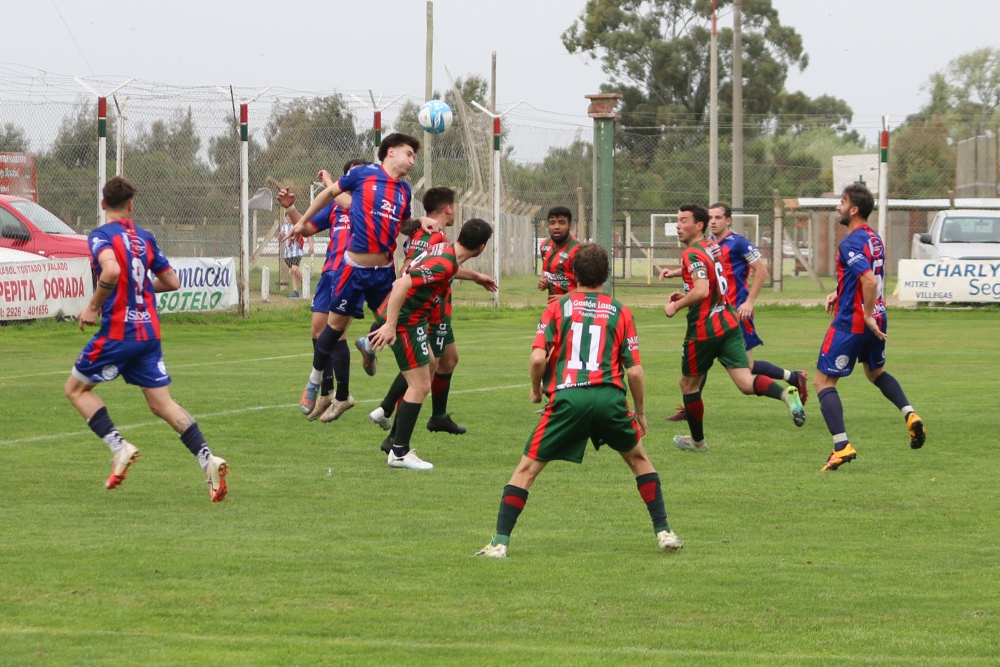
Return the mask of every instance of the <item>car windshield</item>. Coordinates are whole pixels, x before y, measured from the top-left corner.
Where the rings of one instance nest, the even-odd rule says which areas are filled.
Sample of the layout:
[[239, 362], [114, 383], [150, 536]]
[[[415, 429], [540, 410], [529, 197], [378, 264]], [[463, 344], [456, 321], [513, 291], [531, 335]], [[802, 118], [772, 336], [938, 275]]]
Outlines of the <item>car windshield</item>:
[[943, 221], [940, 243], [1000, 243], [1000, 217], [949, 217]]
[[36, 203], [31, 201], [9, 201], [10, 205], [23, 215], [42, 231], [51, 234], [63, 235], [68, 234], [76, 234], [78, 233], [48, 210]]

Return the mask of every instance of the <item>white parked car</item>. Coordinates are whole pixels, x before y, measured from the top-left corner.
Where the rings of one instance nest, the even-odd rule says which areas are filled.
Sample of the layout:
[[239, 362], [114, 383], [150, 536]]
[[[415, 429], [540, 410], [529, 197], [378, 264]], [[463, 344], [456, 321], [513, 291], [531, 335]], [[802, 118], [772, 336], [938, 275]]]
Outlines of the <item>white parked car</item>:
[[910, 256], [914, 259], [958, 259], [967, 260], [1000, 259], [1000, 211], [992, 210], [956, 209], [940, 211], [935, 217], [928, 233], [914, 234]]

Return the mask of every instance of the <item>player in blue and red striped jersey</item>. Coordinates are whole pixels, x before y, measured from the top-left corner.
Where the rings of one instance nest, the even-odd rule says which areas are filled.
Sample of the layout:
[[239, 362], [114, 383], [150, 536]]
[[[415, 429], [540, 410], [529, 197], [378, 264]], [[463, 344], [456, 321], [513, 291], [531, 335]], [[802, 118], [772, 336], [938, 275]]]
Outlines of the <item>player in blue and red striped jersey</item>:
[[[350, 196], [344, 193], [305, 223], [300, 236], [307, 237], [329, 229], [329, 242], [320, 278], [317, 284], [311, 306], [312, 315], [311, 334], [314, 353], [317, 339], [328, 322], [332, 295], [332, 283], [334, 272], [344, 263], [344, 256], [350, 244], [351, 229], [349, 216]], [[335, 346], [319, 385], [309, 382], [303, 392], [300, 402], [300, 409], [310, 422], [319, 419], [326, 422], [338, 419], [352, 404], [349, 391], [350, 367], [350, 352], [345, 333]], [[278, 192], [277, 198], [294, 224], [301, 220], [301, 216], [295, 207], [295, 195], [285, 188]], [[343, 171], [344, 175], [353, 168], [368, 163], [361, 159], [353, 159], [344, 164]], [[321, 170], [319, 176], [327, 186], [333, 182], [327, 170]], [[363, 317], [363, 310], [359, 308], [354, 314], [354, 318]], [[337, 406], [325, 420], [326, 414], [335, 401]], [[332, 395], [335, 379], [337, 388]]]
[[[300, 234], [307, 221], [342, 193], [349, 193], [352, 198], [350, 209], [351, 242], [344, 256], [344, 263], [334, 271], [332, 278], [332, 297], [327, 325], [317, 340], [309, 382], [318, 385], [337, 343], [345, 333], [354, 315], [366, 301], [373, 309], [379, 307], [390, 292], [395, 276], [393, 257], [400, 223], [411, 217], [411, 186], [402, 179], [412, 168], [420, 143], [415, 137], [395, 132], [385, 137], [379, 146], [378, 155], [380, 163], [357, 166], [321, 192], [311, 204], [293, 230], [293, 234]], [[372, 375], [375, 371], [373, 355], [365, 355], [365, 371]], [[353, 398], [349, 397], [342, 411], [354, 406]]]
[[197, 458], [207, 478], [211, 501], [224, 501], [227, 491], [228, 463], [211, 452], [194, 418], [171, 398], [168, 386], [171, 380], [163, 360], [155, 294], [179, 289], [180, 281], [151, 233], [135, 224], [131, 217], [134, 206], [135, 188], [122, 177], [113, 177], [102, 189], [102, 204], [107, 222], [90, 233], [88, 239], [98, 280], [94, 295], [79, 315], [79, 328], [96, 324], [100, 316], [100, 328], [78, 357], [64, 388], [67, 397], [97, 436], [104, 440], [113, 453], [112, 470], [105, 487], [113, 490], [123, 481], [130, 466], [139, 456], [138, 448], [122, 438], [110, 417], [104, 403], [93, 391], [98, 384], [122, 376], [126, 383], [140, 387], [152, 412], [173, 427], [185, 445]]
[[705, 238], [709, 218], [707, 210], [697, 205], [684, 205], [679, 208], [677, 228], [679, 240], [687, 246], [681, 257], [685, 292], [672, 292], [665, 307], [665, 315], [670, 319], [682, 308], [689, 308], [687, 330], [683, 345], [681, 386], [687, 422], [691, 430], [691, 436], [675, 436], [674, 443], [679, 449], [702, 452], [707, 450], [703, 425], [704, 407], [701, 396], [702, 377], [717, 360], [723, 365], [740, 391], [747, 395], [765, 396], [782, 401], [789, 407], [795, 425], [801, 427], [805, 420], [805, 413], [795, 387], [781, 388], [768, 377], [751, 373], [736, 310], [727, 299], [722, 284], [723, 269], [713, 256], [718, 249]]
[[881, 238], [866, 222], [875, 205], [869, 189], [859, 183], [846, 187], [837, 210], [840, 215], [839, 223], [849, 228], [847, 235], [839, 246], [837, 256], [837, 290], [826, 297], [826, 310], [834, 316], [821, 347], [814, 384], [823, 415], [834, 442], [834, 450], [821, 470], [834, 470], [856, 458], [857, 452], [849, 441], [844, 423], [843, 408], [836, 386], [839, 378], [849, 376], [858, 360], [863, 364], [866, 377], [902, 412], [909, 432], [911, 449], [921, 448], [925, 441], [925, 432], [922, 420], [913, 409], [898, 381], [885, 371], [887, 318], [883, 295], [884, 270], [886, 259], [885, 248]]
[[[728, 300], [737, 309], [752, 375], [763, 375], [776, 380], [783, 380], [797, 389], [803, 406], [808, 400], [808, 377], [805, 371], [790, 371], [768, 362], [754, 359], [752, 349], [763, 344], [758, 334], [754, 319], [754, 305], [766, 279], [767, 267], [759, 251], [749, 239], [731, 230], [732, 216], [731, 208], [726, 203], [714, 203], [709, 208], [709, 230], [718, 249], [717, 258], [723, 269], [720, 282]], [[682, 421], [687, 418], [683, 406], [678, 406], [678, 412], [667, 419], [671, 421]], [[702, 391], [708, 374], [702, 376]], [[753, 274], [752, 281], [748, 284], [751, 270]]]
[[[683, 547], [683, 541], [669, 529], [659, 476], [650, 462], [640, 439], [648, 429], [644, 406], [645, 385], [634, 318], [629, 309], [601, 290], [610, 273], [607, 253], [597, 244], [581, 244], [575, 255], [576, 289], [549, 303], [539, 322], [530, 359], [530, 401], [540, 403], [545, 393], [549, 400], [535, 429], [529, 437], [519, 463], [503, 491], [493, 539], [475, 555], [504, 559], [512, 532], [528, 498], [529, 490], [549, 461], [560, 460], [581, 463], [589, 440], [597, 447], [605, 445], [618, 452], [635, 476], [637, 487], [651, 519], [659, 548], [671, 552]], [[634, 413], [626, 399], [626, 385], [632, 396]]]

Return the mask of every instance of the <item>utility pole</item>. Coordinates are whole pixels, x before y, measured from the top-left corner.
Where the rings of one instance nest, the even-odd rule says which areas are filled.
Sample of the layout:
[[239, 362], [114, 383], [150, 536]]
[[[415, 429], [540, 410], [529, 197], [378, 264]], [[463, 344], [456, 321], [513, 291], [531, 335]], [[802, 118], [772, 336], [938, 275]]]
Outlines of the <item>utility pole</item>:
[[[733, 65], [732, 80], [733, 84], [732, 139], [732, 209], [737, 213], [743, 213], [744, 205], [744, 199], [743, 110], [743, 104], [742, 39], [741, 35], [742, 13], [742, 0], [734, 0], [733, 7]], [[745, 230], [742, 216], [735, 225], [737, 233], [743, 234]]]
[[718, 138], [718, 48], [716, 0], [713, 0], [712, 11], [710, 70], [710, 151], [709, 174], [709, 201], [713, 203], [717, 202], [719, 197], [718, 156], [719, 147]]
[[[432, 75], [433, 65], [433, 1], [427, 0], [427, 16], [425, 66], [425, 102], [432, 99], [433, 91]], [[433, 187], [432, 149], [433, 137], [431, 133], [424, 131], [423, 135], [424, 169], [424, 182], [427, 189]]]
[[[606, 250], [610, 261], [613, 257], [614, 175], [614, 140], [615, 122], [620, 116], [615, 109], [622, 95], [615, 93], [585, 95], [591, 102], [588, 108], [588, 114], [594, 121], [593, 219], [594, 223], [593, 236], [596, 242]], [[613, 275], [605, 289], [609, 293], [613, 293]]]

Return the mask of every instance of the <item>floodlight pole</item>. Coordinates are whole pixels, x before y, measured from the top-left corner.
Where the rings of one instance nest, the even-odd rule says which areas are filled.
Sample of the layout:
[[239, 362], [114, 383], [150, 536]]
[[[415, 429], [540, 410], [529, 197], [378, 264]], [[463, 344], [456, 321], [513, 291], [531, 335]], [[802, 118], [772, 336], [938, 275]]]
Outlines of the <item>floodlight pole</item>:
[[380, 106], [383, 95], [381, 93], [377, 101], [374, 97], [373, 91], [369, 90], [369, 95], [371, 99], [370, 104], [353, 94], [350, 95], [354, 100], [374, 112], [374, 127], [373, 125], [375, 140], [374, 149], [375, 161], [378, 161], [377, 152], [382, 140], [382, 112], [393, 105], [405, 95], [400, 94], [384, 106]]
[[106, 95], [101, 95], [78, 77], [74, 77], [75, 81], [88, 91], [98, 97], [98, 191], [97, 202], [98, 226], [104, 224], [104, 214], [101, 204], [103, 187], [107, 179], [107, 166], [106, 162], [107, 142], [107, 108], [106, 99], [108, 95], [112, 95], [129, 83], [133, 81], [134, 77], [127, 80], [118, 86]]
[[[248, 105], [257, 99], [273, 87], [269, 85], [252, 98], [240, 102], [239, 116], [241, 145], [240, 150], [241, 165], [240, 170], [240, 220], [241, 242], [240, 253], [241, 273], [240, 308], [242, 317], [249, 317], [250, 307], [250, 255], [249, 212], [249, 176], [248, 135]], [[219, 87], [218, 90], [224, 94], [227, 98], [232, 99], [232, 92]]]
[[[501, 157], [500, 147], [501, 143], [501, 118], [524, 102], [519, 101], [505, 111], [498, 114], [487, 109], [476, 101], [471, 101], [471, 104], [493, 119], [493, 219], [494, 223], [492, 249], [493, 271], [495, 283], [499, 286], [501, 279], [499, 234], [500, 230], [500, 215]], [[499, 307], [499, 289], [492, 294], [493, 307]]]
[[116, 176], [123, 176], [123, 163], [124, 165], [123, 155], [125, 139], [125, 125], [126, 117], [124, 114], [130, 101], [130, 96], [126, 96], [124, 102], [119, 106], [116, 97], [113, 97], [119, 117], [119, 125], [117, 135], [116, 160]]
[[[588, 114], [594, 121], [593, 207], [594, 236], [598, 244], [606, 250], [610, 262], [613, 256], [614, 176], [614, 144], [615, 122], [620, 116], [615, 109], [622, 95], [615, 93], [601, 93], [584, 96], [592, 101], [588, 108]], [[613, 290], [613, 274], [604, 289], [609, 293]]]

